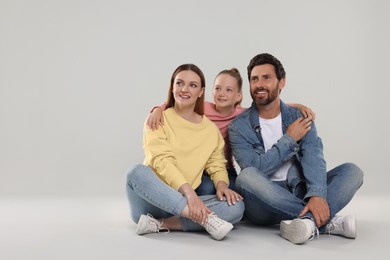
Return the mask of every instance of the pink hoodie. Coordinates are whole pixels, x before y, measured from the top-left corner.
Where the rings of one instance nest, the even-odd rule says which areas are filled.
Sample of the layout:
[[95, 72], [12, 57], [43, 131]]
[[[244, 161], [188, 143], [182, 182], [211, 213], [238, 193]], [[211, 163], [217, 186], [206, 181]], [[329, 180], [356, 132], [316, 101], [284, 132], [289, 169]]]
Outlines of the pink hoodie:
[[225, 156], [227, 163], [226, 168], [229, 169], [234, 168], [233, 160], [233, 156], [229, 141], [228, 132], [228, 125], [240, 114], [246, 110], [245, 108], [239, 107], [239, 106], [234, 109], [231, 114], [227, 115], [222, 114], [218, 112], [215, 108], [215, 104], [205, 101], [204, 108], [205, 115], [213, 122], [216, 124], [220, 131], [225, 141], [225, 148], [224, 146]]

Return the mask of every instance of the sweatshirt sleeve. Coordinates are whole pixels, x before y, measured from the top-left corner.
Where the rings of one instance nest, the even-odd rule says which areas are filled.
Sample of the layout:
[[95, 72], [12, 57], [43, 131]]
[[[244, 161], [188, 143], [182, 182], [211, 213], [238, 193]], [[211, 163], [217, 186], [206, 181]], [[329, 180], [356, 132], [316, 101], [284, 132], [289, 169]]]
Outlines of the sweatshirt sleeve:
[[161, 179], [174, 189], [178, 190], [183, 184], [188, 183], [184, 177], [177, 167], [177, 159], [171, 149], [171, 146], [169, 145], [166, 133], [161, 125], [158, 129], [153, 131], [146, 124], [144, 127], [144, 142], [145, 160], [145, 164], [149, 165], [159, 177]]
[[224, 156], [224, 146], [225, 144], [221, 134], [218, 131], [218, 144], [206, 164], [205, 169], [208, 174], [213, 182], [215, 187], [219, 181], [224, 181], [228, 186], [229, 184], [228, 174], [226, 168], [226, 163], [227, 161]]

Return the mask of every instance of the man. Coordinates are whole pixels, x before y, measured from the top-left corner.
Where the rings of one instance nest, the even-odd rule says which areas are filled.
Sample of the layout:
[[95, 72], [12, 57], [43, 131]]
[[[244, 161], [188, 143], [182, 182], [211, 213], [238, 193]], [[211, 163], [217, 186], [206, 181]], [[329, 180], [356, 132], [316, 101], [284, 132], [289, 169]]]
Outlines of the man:
[[244, 197], [245, 207], [245, 218], [256, 225], [270, 225], [280, 223], [281, 236], [295, 244], [300, 244], [312, 238], [319, 233], [327, 233], [352, 238], [356, 237], [355, 217], [351, 215], [342, 217], [336, 215], [352, 198], [363, 182], [363, 172], [359, 167], [351, 163], [343, 164], [327, 172], [324, 158], [322, 141], [317, 135], [316, 128], [310, 117], [304, 118], [298, 109], [287, 106], [280, 98], [280, 94], [286, 83], [286, 73], [280, 61], [272, 55], [266, 53], [255, 56], [247, 67], [251, 96], [253, 100], [251, 107], [232, 122], [229, 127], [229, 138], [235, 159], [242, 170], [236, 179], [236, 190]]

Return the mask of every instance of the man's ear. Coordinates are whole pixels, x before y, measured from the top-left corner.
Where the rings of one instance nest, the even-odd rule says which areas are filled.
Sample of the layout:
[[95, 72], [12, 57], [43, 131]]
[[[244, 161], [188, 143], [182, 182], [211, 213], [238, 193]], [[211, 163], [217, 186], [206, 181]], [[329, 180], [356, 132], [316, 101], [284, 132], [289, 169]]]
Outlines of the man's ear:
[[279, 82], [279, 88], [280, 90], [284, 88], [286, 82], [285, 78], [282, 78]]
[[283, 78], [279, 81], [278, 85], [279, 89], [279, 96], [281, 94], [283, 87], [284, 89], [285, 83], [285, 78]]

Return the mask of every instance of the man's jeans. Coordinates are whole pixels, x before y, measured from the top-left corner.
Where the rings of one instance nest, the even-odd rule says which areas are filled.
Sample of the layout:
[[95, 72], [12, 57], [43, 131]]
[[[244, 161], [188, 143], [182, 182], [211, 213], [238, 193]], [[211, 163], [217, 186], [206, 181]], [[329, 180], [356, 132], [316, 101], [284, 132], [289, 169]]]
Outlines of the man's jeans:
[[[303, 198], [306, 193], [306, 188], [305, 181], [295, 165], [289, 171], [287, 181], [273, 182], [256, 168], [250, 167], [243, 169], [238, 176], [236, 180], [236, 190], [244, 197], [245, 207], [245, 218], [251, 222], [258, 225], [267, 225], [278, 224], [283, 220], [290, 220], [298, 217], [304, 206]], [[327, 173], [327, 199], [330, 209], [330, 220], [343, 208], [347, 205], [363, 182], [363, 172], [359, 167], [351, 163], [345, 163], [331, 170]], [[312, 214], [308, 213], [305, 217], [313, 218]], [[324, 227], [321, 227], [320, 232], [324, 232]]]
[[[131, 216], [134, 222], [137, 223], [141, 215], [149, 213], [156, 218], [167, 218], [175, 215], [180, 216], [183, 210], [187, 205], [187, 199], [179, 192], [160, 180], [153, 170], [149, 166], [141, 165], [136, 165], [128, 171], [127, 178], [126, 189], [130, 208]], [[209, 195], [205, 196], [199, 196], [206, 206], [219, 217], [233, 224], [239, 222], [243, 215], [244, 209], [244, 205], [243, 201], [236, 202], [236, 204], [231, 206], [227, 204], [226, 199], [222, 201], [218, 200], [215, 195]], [[202, 226], [182, 216], [181, 220], [183, 231], [190, 231], [205, 230]]]

